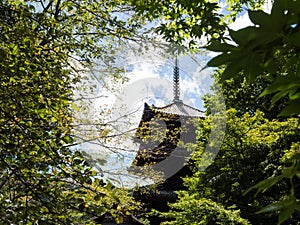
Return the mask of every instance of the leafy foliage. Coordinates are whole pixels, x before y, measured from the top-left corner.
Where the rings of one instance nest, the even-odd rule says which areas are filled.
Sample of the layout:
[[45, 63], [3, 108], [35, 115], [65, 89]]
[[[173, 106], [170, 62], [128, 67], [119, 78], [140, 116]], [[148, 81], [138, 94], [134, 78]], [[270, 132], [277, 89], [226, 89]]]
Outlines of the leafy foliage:
[[[277, 219], [275, 214], [256, 214], [257, 211], [262, 210], [263, 206], [274, 203], [283, 196], [288, 196], [291, 185], [290, 180], [280, 176], [282, 168], [290, 164], [279, 159], [285, 154], [285, 149], [293, 148], [294, 143], [298, 142], [300, 133], [297, 124], [297, 119], [290, 119], [282, 122], [265, 119], [262, 112], [257, 111], [252, 115], [245, 113], [243, 117], [237, 116], [237, 110], [231, 109], [227, 111], [227, 121], [226, 134], [221, 147], [213, 163], [204, 171], [197, 171], [203, 165], [203, 160], [211, 152], [204, 152], [205, 146], [210, 133], [211, 125], [211, 117], [206, 118], [200, 125], [198, 133], [199, 141], [199, 146], [193, 154], [195, 174], [189, 178], [185, 178], [185, 183], [189, 190], [181, 195], [178, 202], [170, 206], [176, 209], [166, 215], [189, 214], [190, 210], [188, 201], [200, 202], [204, 199], [213, 201], [218, 204], [221, 204], [223, 208], [233, 210], [240, 210], [241, 217], [246, 219], [252, 224], [265, 224], [270, 223], [275, 224]], [[255, 197], [251, 189], [251, 193], [245, 194], [246, 191], [260, 181], [268, 178], [272, 177], [274, 183], [265, 182], [265, 187], [260, 186], [264, 193], [258, 193]], [[212, 220], [216, 217], [209, 213], [210, 216], [204, 218], [208, 221]], [[296, 214], [295, 218], [288, 221], [292, 224], [298, 220]], [[293, 182], [295, 190], [299, 187], [299, 182]], [[195, 217], [189, 217], [189, 223], [193, 223]]]
[[0, 2], [0, 53], [1, 57], [0, 68], [0, 131], [0, 224], [67, 224], [92, 223], [92, 218], [108, 213], [117, 218], [119, 222], [139, 206], [135, 203], [129, 204], [132, 200], [125, 192], [118, 189], [113, 190], [109, 184], [105, 185], [96, 175], [80, 153], [68, 147], [72, 145], [74, 140], [71, 134], [72, 126], [72, 114], [70, 107], [72, 96], [72, 84], [78, 81], [76, 67], [71, 63], [71, 59], [89, 66], [92, 58], [98, 58], [102, 64], [117, 72], [113, 65], [115, 45], [115, 41], [120, 41], [137, 38], [136, 33], [138, 18], [133, 16], [127, 20], [121, 20], [114, 13], [129, 10], [120, 2], [114, 1], [103, 3], [96, 1], [14, 1], [6, 0]]
[[280, 99], [288, 94], [290, 101], [285, 109], [278, 115], [283, 116], [289, 116], [300, 112], [299, 103], [299, 49], [300, 43], [299, 34], [299, 1], [290, 0], [286, 1], [282, 0], [275, 0], [270, 14], [260, 11], [249, 11], [249, 16], [254, 25], [237, 31], [230, 30], [229, 35], [236, 45], [219, 42], [215, 42], [208, 46], [208, 50], [222, 52], [222, 54], [212, 59], [208, 64], [210, 66], [216, 66], [227, 65], [223, 73], [222, 79], [235, 78], [240, 76], [239, 72], [243, 71], [243, 74], [246, 78], [248, 82], [252, 82], [260, 75], [267, 71], [268, 76], [272, 83], [266, 87], [260, 96], [275, 93], [271, 101], [271, 107]]
[[[239, 210], [229, 210], [224, 208], [223, 205], [217, 203], [209, 199], [204, 198], [198, 199], [193, 196], [190, 196], [183, 192], [184, 193], [180, 193], [180, 201], [176, 203], [172, 204], [172, 208], [174, 211], [167, 212], [162, 214], [164, 217], [173, 219], [173, 221], [168, 221], [161, 223], [165, 225], [170, 224], [182, 225], [186, 224], [197, 225], [203, 224], [202, 225], [228, 224], [233, 225], [247, 225], [250, 223], [246, 220], [241, 218], [239, 214]], [[185, 209], [184, 211], [180, 211], [181, 209]]]
[[[281, 116], [292, 116], [300, 113], [299, 76], [299, 28], [300, 14], [299, 7], [300, 2], [292, 0], [285, 1], [281, 0], [275, 0], [270, 14], [260, 11], [249, 11], [249, 16], [254, 25], [237, 31], [230, 31], [230, 37], [237, 45], [219, 42], [214, 42], [207, 49], [214, 51], [222, 52], [222, 54], [212, 59], [208, 64], [210, 66], [216, 66], [227, 65], [222, 76], [223, 81], [229, 78], [238, 79], [242, 72], [248, 82], [253, 82], [259, 77], [264, 74], [270, 82], [260, 95], [261, 98], [272, 93], [271, 108], [280, 100], [287, 96], [289, 100], [286, 106], [278, 115]], [[292, 188], [289, 196], [276, 203], [272, 203], [259, 212], [279, 211], [279, 225], [290, 217], [297, 208], [298, 202], [295, 191], [294, 185], [296, 174], [299, 174], [299, 153], [294, 152], [293, 161], [289, 167], [285, 168], [280, 176], [276, 177], [271, 177], [259, 183], [253, 187], [258, 189], [258, 191], [264, 191], [283, 179], [284, 178], [289, 178]]]
[[[223, 68], [215, 71], [213, 75], [214, 81], [212, 88], [215, 93], [216, 86], [219, 86], [222, 90], [224, 101], [227, 108], [234, 108], [238, 110], [237, 115], [238, 117], [242, 117], [246, 113], [254, 114], [257, 109], [263, 112], [266, 118], [270, 119], [278, 119], [277, 115], [282, 111], [285, 106], [288, 99], [284, 98], [275, 103], [274, 107], [271, 108], [271, 103], [272, 95], [268, 95], [261, 97], [259, 96], [267, 86], [271, 82], [269, 78], [263, 75], [257, 77], [256, 81], [252, 83], [247, 82], [245, 78], [242, 73], [238, 76], [233, 78], [225, 79], [222, 77], [224, 69]], [[207, 111], [210, 115], [210, 108], [208, 103], [215, 98], [220, 98], [220, 95], [212, 94], [206, 94], [204, 97], [204, 101], [207, 106]]]
[[[191, 49], [199, 49], [199, 45], [203, 47], [203, 37], [207, 42], [216, 39], [223, 39], [228, 22], [234, 20], [243, 7], [246, 6], [257, 8], [264, 2], [260, 0], [252, 0], [234, 1], [228, 0], [226, 1], [228, 12], [222, 12], [220, 4], [216, 1], [205, 0], [201, 1], [194, 0], [186, 1], [175, 0], [167, 1], [151, 0], [147, 1], [137, 0], [132, 0], [132, 3], [139, 14], [145, 16], [148, 20], [153, 21], [158, 18], [163, 20], [157, 25], [156, 31], [160, 34], [169, 42], [188, 47]], [[228, 14], [225, 18], [224, 14]]]

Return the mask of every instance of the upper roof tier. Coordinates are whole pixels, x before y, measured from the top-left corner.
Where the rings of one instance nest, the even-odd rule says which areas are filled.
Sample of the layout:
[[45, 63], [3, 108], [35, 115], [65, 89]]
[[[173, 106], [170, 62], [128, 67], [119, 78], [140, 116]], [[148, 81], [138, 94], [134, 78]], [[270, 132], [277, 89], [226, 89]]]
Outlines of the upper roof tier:
[[205, 113], [202, 111], [198, 109], [192, 107], [188, 105], [183, 103], [181, 100], [178, 100], [166, 106], [162, 107], [157, 107], [152, 105], [150, 108], [155, 112], [169, 114], [177, 115], [182, 116], [199, 118], [203, 118], [205, 117]]

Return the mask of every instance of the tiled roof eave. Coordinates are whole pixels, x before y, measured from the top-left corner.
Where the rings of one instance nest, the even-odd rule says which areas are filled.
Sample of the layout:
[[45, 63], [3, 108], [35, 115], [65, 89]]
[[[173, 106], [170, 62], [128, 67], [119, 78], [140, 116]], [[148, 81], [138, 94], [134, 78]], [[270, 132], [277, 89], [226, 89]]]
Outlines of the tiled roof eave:
[[[196, 109], [183, 103], [173, 103], [164, 107], [158, 107], [152, 106], [151, 109], [155, 112], [163, 113], [166, 114], [171, 115], [175, 115], [187, 117], [200, 118], [204, 118], [205, 116], [203, 111]], [[190, 114], [189, 112], [190, 110]]]
[[171, 112], [159, 111], [156, 112], [167, 114], [170, 115], [176, 115], [186, 117], [201, 118], [206, 117], [203, 115], [193, 115], [179, 114], [175, 114]]

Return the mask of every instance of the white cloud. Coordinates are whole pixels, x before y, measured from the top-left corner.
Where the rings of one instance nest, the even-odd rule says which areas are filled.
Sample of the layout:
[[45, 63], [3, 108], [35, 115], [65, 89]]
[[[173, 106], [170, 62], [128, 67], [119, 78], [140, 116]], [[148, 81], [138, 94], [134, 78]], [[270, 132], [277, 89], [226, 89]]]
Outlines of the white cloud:
[[[234, 30], [238, 30], [244, 28], [248, 26], [252, 26], [253, 24], [249, 18], [248, 13], [244, 13], [242, 16], [238, 17], [234, 23], [230, 24], [230, 29]], [[273, 5], [272, 0], [267, 0], [265, 4], [263, 5], [262, 10], [267, 13], [271, 13], [272, 3]]]
[[238, 17], [234, 23], [230, 24], [229, 28], [233, 30], [237, 30], [250, 26], [254, 25], [253, 24], [249, 18], [248, 13], [243, 14], [242, 16]]
[[274, 0], [267, 0], [263, 7], [263, 11], [267, 13], [270, 13], [272, 8], [273, 3], [271, 2]]

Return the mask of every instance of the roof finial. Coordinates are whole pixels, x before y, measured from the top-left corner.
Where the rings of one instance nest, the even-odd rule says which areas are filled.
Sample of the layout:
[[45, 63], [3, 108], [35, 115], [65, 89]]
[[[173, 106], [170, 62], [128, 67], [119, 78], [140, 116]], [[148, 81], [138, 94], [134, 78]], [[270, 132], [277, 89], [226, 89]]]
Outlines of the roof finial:
[[178, 59], [176, 55], [175, 64], [173, 76], [173, 84], [174, 98], [174, 102], [176, 101], [180, 101], [180, 93], [179, 78], [179, 74]]

